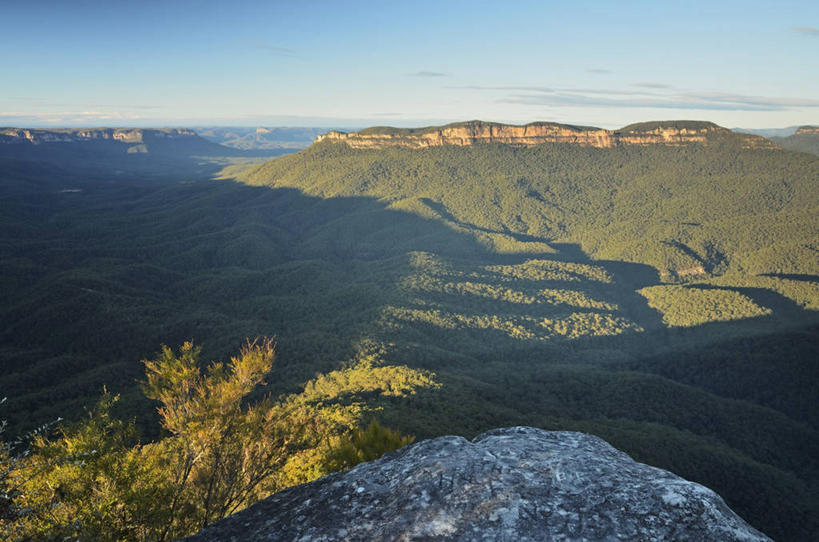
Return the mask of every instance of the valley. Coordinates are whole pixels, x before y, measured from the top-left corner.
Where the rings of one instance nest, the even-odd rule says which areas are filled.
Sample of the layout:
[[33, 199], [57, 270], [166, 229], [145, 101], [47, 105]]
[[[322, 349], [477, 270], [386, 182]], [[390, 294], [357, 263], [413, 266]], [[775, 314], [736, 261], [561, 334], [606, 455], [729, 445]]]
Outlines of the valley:
[[[320, 137], [309, 149], [268, 160], [196, 138], [135, 153], [107, 144], [78, 153], [56, 143], [18, 147], [0, 142], [0, 261], [4, 285], [0, 299], [0, 384], [11, 429], [18, 433], [60, 416], [77, 419], [105, 388], [122, 395], [121, 415], [135, 419], [145, 439], [158, 436], [153, 405], [138, 391], [143, 359], [152, 359], [162, 344], [174, 347], [193, 339], [208, 360], [229, 357], [247, 337], [275, 336], [279, 355], [264, 393], [277, 398], [304, 392], [323, 404], [360, 405], [362, 422], [371, 417], [419, 438], [456, 434], [471, 437], [496, 426], [519, 425], [593, 433], [640, 460], [713, 488], [747, 521], [777, 539], [808, 540], [819, 531], [819, 415], [815, 391], [819, 378], [819, 156], [783, 150], [762, 137], [738, 135], [710, 123], [648, 123], [612, 132], [653, 134], [644, 143], [583, 145], [574, 140], [484, 141], [488, 123], [460, 123], [453, 127], [406, 130], [372, 129], [353, 134]], [[685, 129], [697, 137], [657, 136]], [[472, 134], [441, 137], [448, 129]], [[378, 136], [378, 144], [352, 144]]]

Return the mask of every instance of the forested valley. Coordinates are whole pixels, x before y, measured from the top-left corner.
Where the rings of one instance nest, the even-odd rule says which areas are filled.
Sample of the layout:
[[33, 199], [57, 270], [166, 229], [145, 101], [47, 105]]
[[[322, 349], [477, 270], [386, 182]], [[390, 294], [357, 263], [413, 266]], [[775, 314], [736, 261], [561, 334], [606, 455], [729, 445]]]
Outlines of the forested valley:
[[[152, 153], [77, 163], [68, 152], [0, 156], [0, 297], [0, 418], [6, 419], [3, 483], [17, 491], [1, 508], [17, 536], [67, 536], [79, 527], [95, 533], [117, 521], [109, 539], [165, 539], [186, 534], [271, 492], [365, 460], [409, 441], [447, 434], [474, 435], [491, 428], [518, 424], [593, 433], [640, 460], [713, 488], [746, 520], [775, 539], [812, 540], [819, 536], [819, 241], [819, 157], [777, 149], [745, 149], [726, 136], [707, 145], [589, 148], [560, 143], [521, 148], [500, 144], [359, 150], [328, 141], [260, 164], [252, 157], [172, 153], [152, 162]], [[38, 510], [27, 524], [14, 526], [7, 518], [23, 509]], [[158, 501], [176, 503], [166, 517], [150, 506]], [[174, 414], [186, 400], [196, 405], [188, 419]], [[46, 424], [33, 438], [16, 446], [13, 439]], [[245, 482], [231, 481], [220, 465], [243, 473]], [[33, 468], [38, 475], [22, 486], [16, 476]], [[168, 472], [188, 472], [184, 482]]]

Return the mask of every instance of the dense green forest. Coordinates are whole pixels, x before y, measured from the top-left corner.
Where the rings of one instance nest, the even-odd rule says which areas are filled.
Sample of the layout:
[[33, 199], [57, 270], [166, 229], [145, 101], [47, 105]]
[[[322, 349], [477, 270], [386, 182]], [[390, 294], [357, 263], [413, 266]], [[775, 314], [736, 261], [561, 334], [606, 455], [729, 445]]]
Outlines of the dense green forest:
[[[151, 400], [137, 384], [163, 344], [174, 348], [191, 340], [202, 347], [201, 360], [229, 358], [248, 337], [276, 337], [278, 353], [266, 386], [248, 397], [265, 405], [320, 404], [323, 409], [344, 409], [346, 431], [377, 417], [384, 425], [421, 438], [453, 433], [471, 436], [493, 427], [516, 424], [593, 432], [637, 458], [713, 488], [745, 519], [776, 539], [811, 540], [819, 535], [819, 407], [819, 257], [819, 158], [804, 153], [743, 148], [728, 138], [707, 145], [589, 148], [557, 143], [521, 149], [498, 144], [425, 149], [354, 150], [329, 141], [260, 165], [221, 167], [240, 158], [187, 159], [130, 169], [128, 162], [78, 170], [69, 163], [2, 158], [0, 264], [4, 284], [0, 314], [0, 392], [11, 435], [62, 416], [74, 421], [96, 403], [104, 387], [121, 398], [110, 409], [121, 420], [134, 420], [139, 442], [149, 443], [167, 434]], [[319, 473], [315, 469], [286, 479], [299, 482]]]

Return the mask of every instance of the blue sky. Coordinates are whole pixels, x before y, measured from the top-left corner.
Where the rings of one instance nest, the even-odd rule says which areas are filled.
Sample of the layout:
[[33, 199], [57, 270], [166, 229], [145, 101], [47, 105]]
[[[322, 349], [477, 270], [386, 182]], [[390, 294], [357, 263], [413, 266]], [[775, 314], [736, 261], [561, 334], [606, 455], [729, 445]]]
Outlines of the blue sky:
[[650, 1], [470, 2], [450, 1], [376, 2], [174, 1], [0, 1], [0, 126], [109, 126], [224, 125], [357, 126], [376, 124], [408, 126], [471, 119], [521, 123], [537, 120], [615, 127], [638, 121], [665, 119], [706, 119], [731, 127], [778, 127], [819, 122], [819, 2]]

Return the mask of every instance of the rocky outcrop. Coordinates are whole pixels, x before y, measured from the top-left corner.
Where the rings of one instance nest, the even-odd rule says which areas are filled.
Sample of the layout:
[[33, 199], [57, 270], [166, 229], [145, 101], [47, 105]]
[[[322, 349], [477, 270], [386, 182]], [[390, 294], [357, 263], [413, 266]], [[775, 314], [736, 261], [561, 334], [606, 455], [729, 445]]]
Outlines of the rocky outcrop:
[[410, 129], [401, 129], [382, 127], [373, 128], [351, 133], [332, 131], [318, 137], [315, 142], [327, 141], [344, 143], [353, 148], [362, 149], [377, 149], [395, 146], [417, 149], [447, 145], [463, 146], [481, 143], [500, 143], [524, 147], [548, 143], [567, 143], [591, 147], [605, 148], [628, 145], [650, 145], [659, 144], [675, 146], [691, 144], [707, 144], [717, 138], [734, 137], [744, 148], [776, 148], [775, 144], [764, 138], [747, 134], [735, 134], [729, 130], [707, 122], [681, 121], [646, 123], [628, 126], [620, 130], [612, 130], [539, 122], [518, 126], [479, 121], [472, 121], [437, 127]]
[[115, 128], [73, 129], [38, 129], [0, 128], [0, 144], [30, 144], [102, 141], [106, 140], [127, 143], [142, 143], [152, 138], [159, 139], [179, 139], [197, 137], [197, 133], [189, 129], [137, 129]]
[[639, 463], [595, 436], [571, 432], [550, 432], [524, 426], [489, 431], [470, 442], [460, 437], [443, 437], [417, 443], [376, 461], [281, 492], [200, 532], [189, 540], [198, 542], [225, 541], [446, 540], [473, 541], [617, 540], [759, 541], [768, 539], [733, 513], [715, 492], [665, 471]]
[[793, 135], [814, 135], [819, 136], [819, 126], [800, 126]]

